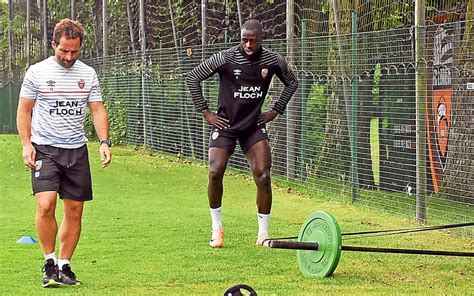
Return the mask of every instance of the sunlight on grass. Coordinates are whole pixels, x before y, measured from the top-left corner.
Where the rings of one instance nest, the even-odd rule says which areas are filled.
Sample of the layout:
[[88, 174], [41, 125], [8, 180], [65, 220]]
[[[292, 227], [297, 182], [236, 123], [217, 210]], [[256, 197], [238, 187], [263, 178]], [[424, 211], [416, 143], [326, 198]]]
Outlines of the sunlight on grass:
[[[229, 286], [239, 283], [250, 285], [261, 295], [361, 295], [365, 294], [384, 295], [412, 294], [419, 295], [472, 295], [473, 263], [472, 258], [379, 254], [348, 252], [343, 254], [333, 277], [325, 279], [304, 278], [298, 268], [295, 251], [255, 247], [257, 225], [254, 182], [244, 174], [230, 170], [224, 181], [223, 221], [226, 232], [224, 248], [217, 250], [209, 248], [210, 222], [206, 193], [207, 183], [207, 169], [204, 164], [173, 155], [165, 155], [123, 147], [113, 147], [114, 158], [111, 167], [101, 170], [97, 144], [90, 144], [90, 157], [94, 187], [94, 200], [85, 204], [82, 237], [71, 264], [84, 285], [76, 288], [64, 287], [54, 290], [41, 289], [41, 273], [42, 255], [39, 245], [20, 245], [15, 241], [25, 234], [36, 237], [34, 225], [35, 204], [31, 192], [29, 172], [22, 164], [20, 140], [15, 136], [0, 136], [0, 187], [0, 295], [39, 295], [62, 294], [99, 295], [221, 295]], [[297, 235], [306, 217], [314, 211], [325, 210], [336, 216], [342, 232], [417, 227], [413, 221], [381, 211], [347, 203], [339, 198], [340, 192], [319, 194], [312, 197], [281, 186], [274, 186], [271, 233], [275, 237]], [[344, 241], [344, 245], [473, 251], [473, 240], [444, 231]], [[62, 217], [62, 203], [58, 202], [58, 216]]]

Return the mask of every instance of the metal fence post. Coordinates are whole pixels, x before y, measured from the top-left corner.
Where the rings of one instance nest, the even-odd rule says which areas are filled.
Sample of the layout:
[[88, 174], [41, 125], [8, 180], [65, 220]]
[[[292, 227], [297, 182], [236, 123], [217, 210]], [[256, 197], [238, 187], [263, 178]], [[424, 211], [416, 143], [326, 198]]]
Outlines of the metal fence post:
[[356, 34], [358, 29], [357, 18], [357, 13], [352, 11], [352, 63], [351, 67], [352, 71], [352, 91], [351, 114], [351, 131], [350, 129], [351, 137], [351, 168], [352, 194], [352, 202], [355, 202], [357, 199], [359, 182], [358, 179], [358, 80], [357, 73], [358, 51], [357, 36]]
[[416, 0], [415, 5], [415, 50], [416, 100], [416, 219], [422, 222], [426, 222], [426, 193], [427, 189], [426, 174], [426, 140], [427, 136], [426, 125], [426, 96], [427, 94], [425, 82], [425, 70], [426, 64], [421, 64], [422, 61], [425, 61], [425, 33], [426, 29], [425, 24], [425, 0]]
[[[206, 33], [206, 0], [201, 0], [201, 23], [202, 39], [201, 50], [202, 48], [201, 57], [202, 62], [206, 57], [207, 34]], [[202, 159], [207, 161], [207, 155], [206, 151], [208, 140], [208, 136], [206, 132], [207, 122], [201, 117], [200, 117], [202, 124], [201, 126], [202, 130]], [[202, 81], [202, 89], [204, 98], [208, 99], [208, 92], [207, 85], [206, 81]]]
[[146, 119], [145, 96], [145, 55], [146, 47], [145, 24], [145, 7], [144, 0], [140, 0], [140, 23], [139, 21], [140, 29], [140, 33], [141, 55], [141, 61], [140, 65], [141, 73], [141, 87], [142, 107], [143, 139], [143, 145], [146, 145], [146, 140], [147, 136], [146, 129]]
[[26, 45], [27, 43], [26, 50], [27, 67], [28, 69], [31, 63], [31, 39], [32, 41], [31, 34], [31, 1], [27, 1], [26, 6], [26, 30], [27, 28], [26, 35], [26, 40], [27, 38]]
[[104, 61], [108, 56], [108, 34], [109, 36], [108, 29], [108, 0], [103, 0], [102, 3], [102, 18], [103, 32], [102, 30], [103, 36], [102, 35], [103, 40], [103, 53]]
[[165, 98], [165, 83], [163, 83], [161, 72], [163, 71], [163, 47], [161, 39], [159, 42], [159, 46], [158, 59], [159, 67], [158, 67], [160, 72], [158, 76], [158, 86], [159, 92], [158, 101], [159, 99], [158, 106], [158, 137], [157, 141], [158, 141], [157, 145], [159, 150], [164, 150], [165, 145], [163, 140], [164, 138], [163, 133], [164, 135], [164, 123], [163, 114]]
[[300, 175], [301, 181], [304, 181], [306, 177], [306, 170], [305, 166], [306, 156], [305, 152], [306, 146], [306, 114], [308, 95], [308, 90], [311, 88], [306, 84], [308, 84], [306, 71], [307, 71], [308, 56], [307, 47], [307, 21], [302, 19], [301, 28], [301, 63], [300, 68], [301, 76], [300, 80], [301, 90], [301, 106], [302, 111], [301, 118], [301, 134], [300, 161]]
[[43, 57], [45, 60], [48, 56], [48, 48], [47, 25], [47, 5], [48, 1], [44, 0], [42, 2], [43, 5], [42, 5], [43, 31]]
[[76, 18], [76, 0], [70, 0], [70, 10], [71, 16], [70, 16], [72, 20], [75, 20]]
[[[296, 97], [294, 97], [289, 103], [287, 107], [287, 122], [286, 126], [287, 140], [287, 149], [286, 153], [287, 155], [286, 164], [287, 178], [290, 180], [294, 180], [296, 176], [296, 171], [297, 151], [296, 144], [297, 146], [296, 131], [297, 116], [296, 103]], [[287, 58], [289, 59], [289, 63], [293, 65], [294, 56], [294, 30], [295, 26], [294, 21], [294, 0], [286, 1], [286, 22]]]

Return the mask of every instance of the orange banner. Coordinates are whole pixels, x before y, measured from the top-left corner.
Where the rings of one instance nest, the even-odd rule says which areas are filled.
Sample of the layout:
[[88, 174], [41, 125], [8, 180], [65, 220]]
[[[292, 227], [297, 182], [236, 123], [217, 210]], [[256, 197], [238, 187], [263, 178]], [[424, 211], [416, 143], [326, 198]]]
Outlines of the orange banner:
[[445, 89], [437, 89], [433, 90], [433, 99], [431, 103], [426, 105], [431, 107], [428, 111], [429, 120], [428, 121], [428, 144], [430, 164], [433, 185], [435, 193], [439, 191], [439, 186], [442, 180], [443, 174], [446, 168], [448, 153], [448, 149], [449, 131], [451, 119], [451, 114], [452, 88], [447, 88]]

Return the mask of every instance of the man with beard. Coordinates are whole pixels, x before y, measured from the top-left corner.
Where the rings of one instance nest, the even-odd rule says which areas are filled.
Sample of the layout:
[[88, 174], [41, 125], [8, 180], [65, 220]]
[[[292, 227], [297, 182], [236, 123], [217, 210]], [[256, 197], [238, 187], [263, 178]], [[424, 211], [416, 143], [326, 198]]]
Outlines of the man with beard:
[[[36, 201], [36, 212], [35, 225], [45, 258], [42, 287], [50, 287], [62, 284], [69, 285], [80, 285], [81, 283], [71, 269], [70, 262], [80, 237], [84, 201], [92, 199], [91, 178], [84, 127], [87, 105], [90, 110], [95, 129], [100, 141], [100, 153], [103, 169], [111, 163], [108, 115], [103, 103], [98, 80], [95, 70], [78, 60], [84, 35], [84, 30], [79, 22], [63, 18], [54, 28], [52, 45], [55, 55], [31, 66], [26, 73], [22, 84], [17, 115], [17, 126], [23, 148], [22, 156], [24, 164], [31, 169], [33, 191]], [[59, 256], [54, 252], [58, 230], [55, 211], [58, 194], [63, 201], [64, 216], [59, 232], [60, 249]]]

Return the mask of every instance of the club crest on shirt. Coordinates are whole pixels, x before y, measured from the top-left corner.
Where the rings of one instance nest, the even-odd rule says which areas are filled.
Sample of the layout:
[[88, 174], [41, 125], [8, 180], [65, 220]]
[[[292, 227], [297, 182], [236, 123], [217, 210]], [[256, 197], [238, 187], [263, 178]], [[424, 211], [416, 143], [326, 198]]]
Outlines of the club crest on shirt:
[[267, 68], [263, 68], [261, 71], [261, 74], [262, 78], [266, 79], [264, 78], [266, 78], [268, 74], [268, 70]]
[[77, 83], [80, 89], [83, 89], [85, 87], [85, 83], [84, 79], [80, 79]]
[[240, 69], [235, 69], [234, 68], [233, 73], [236, 79], [238, 79], [242, 72], [242, 70]]

